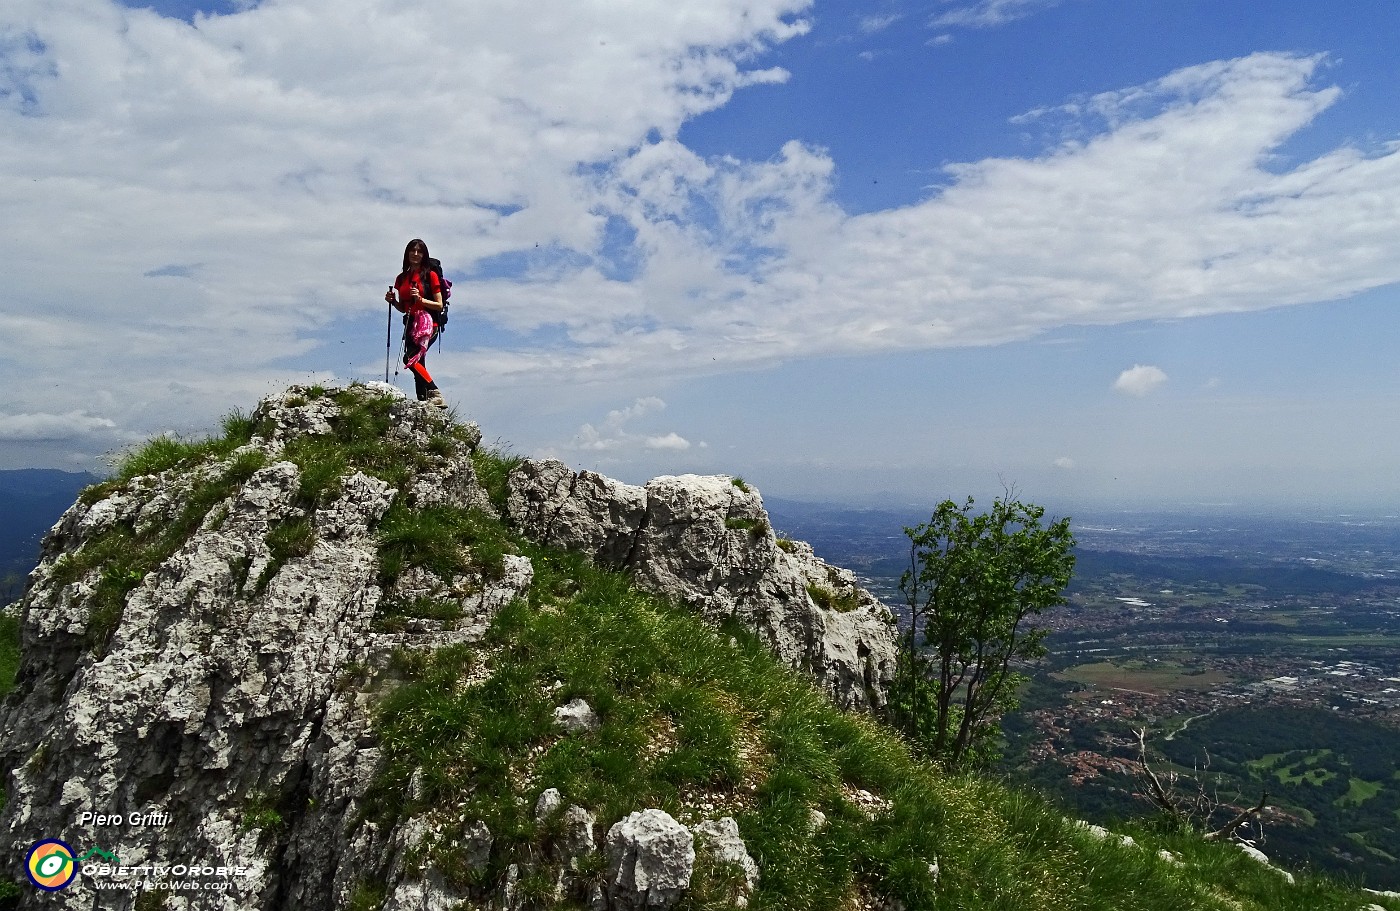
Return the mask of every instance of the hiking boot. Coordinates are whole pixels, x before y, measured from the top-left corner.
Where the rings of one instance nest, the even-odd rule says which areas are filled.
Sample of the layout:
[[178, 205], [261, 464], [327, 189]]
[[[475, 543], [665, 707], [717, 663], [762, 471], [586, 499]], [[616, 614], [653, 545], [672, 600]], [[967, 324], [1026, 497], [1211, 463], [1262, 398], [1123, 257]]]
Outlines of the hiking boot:
[[428, 392], [424, 400], [429, 404], [442, 408], [447, 408], [448, 404], [439, 390], [433, 389]]

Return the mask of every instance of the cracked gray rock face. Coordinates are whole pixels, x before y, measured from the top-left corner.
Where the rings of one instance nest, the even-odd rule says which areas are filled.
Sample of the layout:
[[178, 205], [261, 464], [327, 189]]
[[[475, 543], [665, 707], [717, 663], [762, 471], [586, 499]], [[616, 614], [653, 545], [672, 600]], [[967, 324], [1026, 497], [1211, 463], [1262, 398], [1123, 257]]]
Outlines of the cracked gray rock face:
[[733, 617], [755, 633], [789, 666], [809, 672], [843, 708], [877, 708], [883, 706], [896, 662], [896, 629], [890, 612], [858, 584], [852, 573], [821, 561], [804, 542], [777, 541], [757, 491], [726, 476], [659, 476], [640, 489], [586, 471], [576, 473], [560, 462], [526, 460], [509, 477], [508, 517], [524, 534], [541, 543], [563, 544], [590, 554], [598, 564], [628, 570], [642, 587], [693, 607], [712, 623]]
[[[0, 814], [0, 850], [12, 870], [20, 869], [32, 842], [60, 836], [79, 853], [98, 846], [131, 868], [148, 864], [241, 867], [225, 892], [168, 892], [167, 908], [342, 908], [366, 871], [386, 868], [405, 836], [357, 819], [355, 813], [379, 765], [366, 694], [338, 685], [349, 668], [383, 663], [391, 646], [440, 644], [437, 638], [378, 632], [373, 622], [382, 597], [376, 528], [395, 498], [407, 495], [425, 505], [490, 506], [471, 468], [475, 431], [458, 432], [456, 449], [427, 461], [403, 492], [358, 471], [339, 479], [338, 494], [316, 508], [299, 499], [301, 471], [281, 453], [298, 436], [329, 433], [341, 409], [334, 399], [296, 388], [262, 401], [253, 417], [271, 431], [219, 462], [135, 479], [93, 503], [75, 503], [50, 533], [21, 609], [23, 660], [15, 690], [0, 709], [0, 768], [7, 777], [8, 800]], [[94, 629], [112, 568], [98, 563], [81, 571], [84, 549], [161, 530], [178, 519], [194, 495], [254, 449], [268, 463], [228, 489], [186, 537], [126, 594], [105, 646], [94, 647]], [[481, 636], [493, 612], [528, 588], [531, 570], [525, 558], [508, 558], [504, 579], [468, 585], [458, 640]], [[93, 877], [81, 876], [61, 892], [22, 891], [21, 907], [132, 908], [135, 892], [96, 892]], [[425, 447], [445, 428], [443, 416], [400, 397], [390, 404], [393, 433], [404, 443]], [[310, 546], [290, 555], [277, 553], [268, 536], [286, 522], [308, 522]], [[419, 583], [450, 590], [454, 582], [418, 576]], [[160, 823], [129, 822], [133, 813]]]

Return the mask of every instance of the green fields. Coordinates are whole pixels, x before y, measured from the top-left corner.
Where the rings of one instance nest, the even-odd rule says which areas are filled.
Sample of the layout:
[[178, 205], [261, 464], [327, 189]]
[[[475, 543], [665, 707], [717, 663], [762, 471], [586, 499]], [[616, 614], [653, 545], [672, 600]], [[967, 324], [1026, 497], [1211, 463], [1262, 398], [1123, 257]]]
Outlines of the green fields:
[[1248, 795], [1267, 789], [1271, 802], [1293, 817], [1286, 823], [1265, 827], [1273, 852], [1295, 863], [1308, 863], [1340, 872], [1363, 873], [1379, 888], [1397, 888], [1395, 862], [1400, 850], [1400, 731], [1348, 718], [1326, 710], [1277, 707], [1226, 710], [1197, 722], [1164, 748], [1172, 759], [1181, 764], [1209, 749], [1222, 786]]
[[1296, 757], [1296, 753], [1275, 753], [1247, 762], [1246, 766], [1259, 778], [1264, 779], [1271, 775], [1278, 779], [1279, 783], [1287, 785], [1307, 784], [1312, 785], [1321, 785], [1332, 779], [1337, 777], [1337, 772], [1322, 767], [1321, 763], [1333, 754], [1329, 748], [1308, 753], [1300, 759]]
[[1209, 690], [1229, 682], [1233, 679], [1219, 671], [1194, 664], [1185, 664], [1170, 659], [1136, 658], [1132, 659], [1106, 660], [1078, 665], [1052, 675], [1055, 679], [1108, 689], [1117, 689], [1149, 693], [1164, 693], [1182, 690]]

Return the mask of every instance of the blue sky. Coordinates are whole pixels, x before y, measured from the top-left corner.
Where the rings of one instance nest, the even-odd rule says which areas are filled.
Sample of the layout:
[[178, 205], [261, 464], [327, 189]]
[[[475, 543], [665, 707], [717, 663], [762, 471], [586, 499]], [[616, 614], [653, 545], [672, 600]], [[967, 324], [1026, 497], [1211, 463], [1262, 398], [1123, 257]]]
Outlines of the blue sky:
[[479, 421], [487, 438], [631, 481], [682, 472], [741, 474], [768, 495], [872, 503], [995, 495], [1005, 482], [1056, 508], [1223, 505], [1235, 508], [1400, 509], [1400, 376], [1390, 349], [1400, 327], [1400, 56], [1400, 7], [1387, 0], [1343, 4], [1084, 0], [816, 0], [562, 0], [534, 4], [445, 2], [422, 8], [387, 0], [115, 3], [110, 0], [14, 0], [0, 12], [0, 266], [9, 293], [0, 307], [0, 467], [90, 468], [152, 433], [207, 433], [222, 415], [290, 382], [384, 378], [385, 288], [409, 237], [423, 236], [457, 283], [451, 327], [428, 361], [460, 415]]

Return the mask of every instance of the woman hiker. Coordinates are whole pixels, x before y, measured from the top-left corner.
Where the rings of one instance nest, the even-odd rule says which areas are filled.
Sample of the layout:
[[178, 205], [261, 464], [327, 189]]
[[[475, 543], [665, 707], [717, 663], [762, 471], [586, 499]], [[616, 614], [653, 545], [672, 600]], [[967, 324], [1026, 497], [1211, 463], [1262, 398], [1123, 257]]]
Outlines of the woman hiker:
[[438, 275], [428, 268], [429, 252], [423, 240], [415, 238], [408, 243], [405, 249], [402, 270], [385, 296], [387, 302], [405, 314], [403, 363], [414, 375], [417, 399], [445, 408], [447, 404], [428, 371], [425, 362], [427, 351], [437, 331], [432, 315], [443, 310], [443, 294]]

